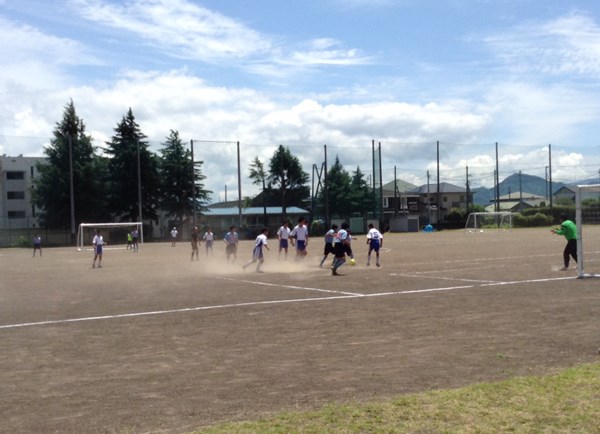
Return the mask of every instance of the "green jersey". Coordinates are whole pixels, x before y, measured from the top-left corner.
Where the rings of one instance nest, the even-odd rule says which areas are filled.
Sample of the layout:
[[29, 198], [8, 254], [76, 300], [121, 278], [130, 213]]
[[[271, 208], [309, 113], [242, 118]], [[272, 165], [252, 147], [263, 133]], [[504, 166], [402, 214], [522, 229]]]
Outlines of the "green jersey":
[[567, 240], [577, 240], [577, 229], [575, 223], [574, 223], [570, 220], [565, 220], [561, 225], [561, 226], [557, 231], [556, 229], [556, 234], [560, 235], [564, 235]]

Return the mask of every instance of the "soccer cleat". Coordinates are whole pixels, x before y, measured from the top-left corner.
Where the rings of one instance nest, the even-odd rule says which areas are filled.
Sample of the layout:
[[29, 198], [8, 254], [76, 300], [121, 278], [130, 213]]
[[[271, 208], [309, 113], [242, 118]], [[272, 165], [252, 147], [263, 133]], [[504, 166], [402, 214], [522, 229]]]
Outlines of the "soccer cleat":
[[378, 267], [382, 266], [378, 263], [375, 265]]

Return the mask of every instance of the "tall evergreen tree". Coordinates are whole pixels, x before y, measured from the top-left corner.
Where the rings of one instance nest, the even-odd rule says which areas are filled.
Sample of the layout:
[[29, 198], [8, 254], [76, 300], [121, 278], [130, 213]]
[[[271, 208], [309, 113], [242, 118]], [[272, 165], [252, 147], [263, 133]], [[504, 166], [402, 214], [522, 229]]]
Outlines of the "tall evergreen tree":
[[249, 176], [252, 180], [254, 185], [258, 185], [262, 187], [261, 195], [261, 203], [263, 207], [263, 224], [266, 228], [268, 225], [268, 220], [266, 208], [267, 206], [267, 195], [266, 186], [267, 174], [265, 170], [264, 165], [257, 155], [250, 165], [250, 171]]
[[48, 160], [47, 164], [38, 164], [37, 168], [39, 175], [32, 181], [32, 191], [33, 203], [42, 210], [38, 217], [42, 226], [50, 228], [67, 228], [71, 227], [70, 155], [72, 155], [73, 189], [73, 197], [75, 220], [75, 228], [82, 222], [100, 222], [108, 220], [108, 214], [104, 200], [103, 184], [105, 177], [101, 160], [94, 153], [91, 136], [86, 134], [86, 128], [83, 120], [78, 117], [73, 101], [70, 101], [65, 107], [62, 120], [56, 124], [50, 144], [44, 151]]
[[200, 212], [200, 206], [207, 201], [211, 192], [205, 189], [201, 181], [206, 178], [201, 171], [202, 161], [193, 162], [191, 152], [182, 142], [177, 131], [171, 130], [170, 134], [166, 139], [160, 152], [162, 157], [159, 161], [160, 189], [160, 198], [159, 203], [163, 212], [181, 224], [185, 217], [193, 215], [194, 207], [193, 200], [195, 195], [197, 206], [196, 212]]
[[156, 206], [158, 202], [159, 188], [158, 164], [157, 157], [148, 149], [148, 143], [143, 139], [147, 138], [141, 131], [130, 108], [114, 130], [115, 134], [107, 145], [106, 153], [111, 157], [108, 164], [109, 178], [108, 203], [114, 218], [123, 221], [138, 221], [140, 218], [138, 210], [138, 147], [141, 185], [142, 218], [156, 220], [157, 216]]
[[[329, 204], [329, 209], [332, 210], [332, 216], [340, 218], [346, 218], [350, 216], [353, 210], [352, 206], [349, 200], [351, 196], [352, 182], [350, 175], [341, 164], [338, 156], [337, 155], [335, 161], [328, 173], [327, 180]], [[320, 194], [321, 199], [320, 202], [323, 203], [323, 193]]]
[[367, 213], [375, 211], [375, 202], [373, 194], [364, 176], [359, 167], [357, 167], [355, 172], [353, 172], [350, 185], [350, 195], [348, 199], [351, 208], [353, 212], [360, 213], [363, 217], [367, 217]]
[[269, 163], [269, 185], [278, 188], [284, 217], [286, 213], [287, 206], [304, 206], [304, 201], [309, 197], [310, 191], [306, 185], [309, 179], [309, 175], [303, 171], [301, 164], [298, 158], [292, 154], [289, 148], [285, 148], [281, 144], [275, 152]]

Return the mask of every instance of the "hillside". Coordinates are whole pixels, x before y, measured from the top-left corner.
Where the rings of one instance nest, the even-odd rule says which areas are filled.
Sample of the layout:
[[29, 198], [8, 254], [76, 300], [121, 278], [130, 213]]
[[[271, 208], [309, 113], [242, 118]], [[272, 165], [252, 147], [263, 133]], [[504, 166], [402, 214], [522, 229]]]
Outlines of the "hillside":
[[[547, 187], [546, 182], [543, 178], [531, 175], [521, 174], [521, 180], [519, 180], [519, 173], [514, 173], [499, 183], [500, 196], [506, 195], [510, 193], [518, 197], [520, 186], [523, 192], [530, 193], [541, 196], [546, 196], [546, 191]], [[473, 200], [475, 204], [484, 206], [489, 205], [495, 196], [494, 188], [477, 187], [473, 189]], [[552, 191], [555, 191], [565, 185], [563, 182], [552, 182]]]

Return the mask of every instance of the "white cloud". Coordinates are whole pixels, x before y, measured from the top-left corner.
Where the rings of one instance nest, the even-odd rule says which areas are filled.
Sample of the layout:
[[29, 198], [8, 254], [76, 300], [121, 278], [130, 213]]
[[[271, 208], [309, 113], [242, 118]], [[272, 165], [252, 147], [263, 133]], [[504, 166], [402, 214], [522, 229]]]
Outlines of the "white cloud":
[[73, 0], [74, 5], [84, 18], [108, 27], [132, 32], [167, 54], [205, 61], [234, 57], [241, 58], [254, 55], [271, 49], [271, 42], [259, 33], [232, 19], [188, 1], [180, 0], [136, 0], [120, 4], [109, 3], [101, 0]]
[[545, 22], [530, 22], [512, 29], [505, 33], [486, 38], [485, 42], [494, 48], [497, 56], [503, 60], [508, 67], [516, 72], [525, 73], [564, 74], [570, 73], [596, 76], [600, 71], [600, 26], [589, 16], [574, 13], [570, 15]]

